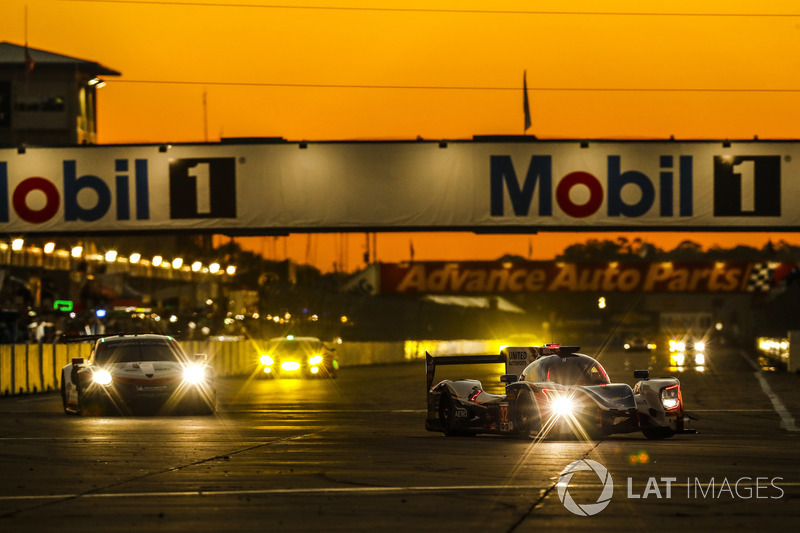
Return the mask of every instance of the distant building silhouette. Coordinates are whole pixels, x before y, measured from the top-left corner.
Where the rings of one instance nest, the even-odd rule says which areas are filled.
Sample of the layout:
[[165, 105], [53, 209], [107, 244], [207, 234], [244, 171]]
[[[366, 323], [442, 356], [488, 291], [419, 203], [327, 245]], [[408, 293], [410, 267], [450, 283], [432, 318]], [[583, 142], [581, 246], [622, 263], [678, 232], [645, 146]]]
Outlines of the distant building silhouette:
[[97, 89], [104, 84], [98, 76], [119, 76], [120, 73], [95, 62], [5, 42], [0, 42], [0, 146], [36, 145], [43, 146], [70, 146], [96, 143], [97, 127], [96, 113], [97, 101]]

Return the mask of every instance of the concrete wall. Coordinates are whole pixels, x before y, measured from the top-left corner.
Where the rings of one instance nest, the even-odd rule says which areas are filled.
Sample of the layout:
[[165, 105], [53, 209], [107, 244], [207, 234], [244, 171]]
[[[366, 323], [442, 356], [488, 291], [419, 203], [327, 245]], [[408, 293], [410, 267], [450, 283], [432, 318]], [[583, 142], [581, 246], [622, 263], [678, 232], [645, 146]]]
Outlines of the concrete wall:
[[[0, 345], [0, 395], [12, 395], [45, 392], [59, 389], [61, 368], [76, 357], [89, 357], [92, 343], [71, 344], [41, 344]], [[361, 342], [345, 343], [335, 346], [335, 354], [341, 367], [380, 364], [393, 364], [421, 360], [427, 351], [434, 355], [454, 353], [498, 353], [496, 341], [408, 341], [404, 342]], [[247, 375], [254, 370], [261, 354], [259, 347], [265, 341], [251, 340], [237, 341], [185, 341], [180, 343], [188, 355], [203, 353], [207, 355], [209, 363], [220, 377]]]

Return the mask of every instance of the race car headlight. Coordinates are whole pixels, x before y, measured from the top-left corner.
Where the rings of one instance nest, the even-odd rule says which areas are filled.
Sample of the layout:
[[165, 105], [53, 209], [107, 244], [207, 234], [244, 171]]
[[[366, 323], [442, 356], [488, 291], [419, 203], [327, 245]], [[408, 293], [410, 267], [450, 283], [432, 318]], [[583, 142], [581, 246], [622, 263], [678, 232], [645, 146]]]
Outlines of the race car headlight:
[[696, 342], [694, 346], [696, 351], [701, 351], [701, 352], [705, 350], [705, 343], [701, 341], [702, 342]]
[[683, 366], [685, 362], [685, 354], [681, 352], [679, 353], [675, 353], [671, 355], [671, 362], [672, 366]]
[[574, 404], [570, 398], [565, 396], [559, 396], [552, 399], [551, 403], [554, 413], [558, 416], [566, 416], [571, 414], [574, 408]]
[[681, 352], [685, 351], [685, 343], [677, 341], [670, 341], [670, 350], [673, 351]]
[[554, 416], [561, 417], [568, 416], [572, 414], [575, 408], [575, 403], [570, 397], [558, 391], [545, 389], [544, 391], [549, 401], [552, 412]]
[[284, 361], [286, 362], [281, 363], [281, 369], [285, 371], [296, 371], [300, 368], [301, 364], [295, 361]]
[[260, 356], [260, 360], [261, 364], [265, 366], [270, 366], [274, 364], [274, 361], [269, 355], [265, 354]]
[[681, 403], [680, 398], [680, 392], [679, 385], [677, 384], [666, 388], [662, 390], [660, 395], [662, 404], [666, 410], [673, 410], [679, 408]]
[[624, 349], [628, 350], [629, 348], [630, 350], [631, 346], [629, 343], [625, 343], [624, 345]]
[[185, 368], [184, 373], [184, 380], [189, 383], [194, 384], [199, 384], [204, 380], [205, 376], [205, 371], [204, 367], [196, 365], [192, 365]]
[[111, 374], [106, 370], [98, 370], [93, 373], [92, 378], [94, 382], [100, 385], [105, 386], [110, 385], [113, 380]]
[[309, 365], [318, 365], [323, 362], [323, 357], [320, 355], [315, 355], [308, 360]]

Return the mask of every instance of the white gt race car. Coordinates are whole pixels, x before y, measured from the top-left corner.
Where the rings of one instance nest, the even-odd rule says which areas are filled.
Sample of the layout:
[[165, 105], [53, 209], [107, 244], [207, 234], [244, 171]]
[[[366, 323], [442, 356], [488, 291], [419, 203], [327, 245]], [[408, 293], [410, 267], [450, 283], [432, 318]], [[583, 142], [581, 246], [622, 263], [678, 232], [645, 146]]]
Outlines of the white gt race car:
[[74, 358], [71, 363], [63, 367], [61, 375], [61, 394], [65, 413], [88, 415], [117, 414], [169, 414], [183, 412], [202, 414], [212, 414], [216, 409], [215, 375], [213, 368], [206, 364], [205, 355], [199, 354], [192, 358], [188, 357], [178, 343], [172, 337], [152, 334], [124, 335], [98, 337], [88, 360]]

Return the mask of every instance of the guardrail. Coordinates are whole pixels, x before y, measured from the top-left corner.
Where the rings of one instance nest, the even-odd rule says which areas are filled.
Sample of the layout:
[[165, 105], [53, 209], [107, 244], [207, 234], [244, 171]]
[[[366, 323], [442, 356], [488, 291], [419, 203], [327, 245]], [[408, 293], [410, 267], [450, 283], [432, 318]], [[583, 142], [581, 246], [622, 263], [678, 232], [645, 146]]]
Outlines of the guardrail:
[[[66, 344], [32, 344], [0, 345], [0, 395], [11, 395], [37, 393], [58, 390], [60, 385], [62, 367], [76, 357], [89, 357], [92, 343], [70, 343]], [[355, 342], [336, 345], [336, 356], [341, 366], [353, 366], [400, 363], [423, 359], [426, 351], [434, 355], [452, 353], [496, 353], [500, 351], [496, 341], [463, 340], [459, 341], [427, 341], [387, 342]], [[247, 375], [255, 369], [266, 340], [229, 340], [180, 341], [187, 354], [207, 354], [209, 363], [220, 377]]]

